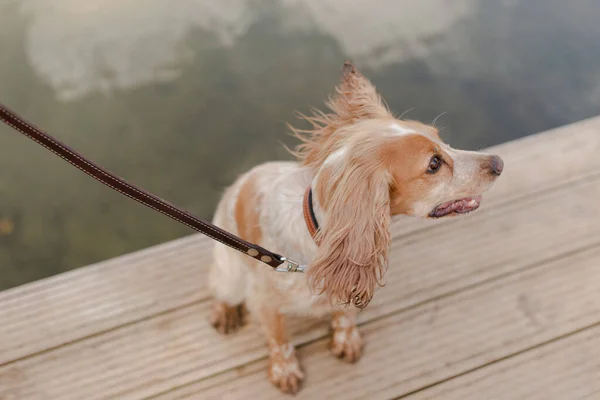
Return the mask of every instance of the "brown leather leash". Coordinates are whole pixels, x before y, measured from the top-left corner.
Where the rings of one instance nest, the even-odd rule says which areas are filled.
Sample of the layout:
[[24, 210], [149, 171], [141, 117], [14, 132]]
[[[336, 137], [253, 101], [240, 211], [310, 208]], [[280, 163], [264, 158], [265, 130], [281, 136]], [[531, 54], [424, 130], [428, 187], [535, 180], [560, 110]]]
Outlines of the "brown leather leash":
[[258, 245], [246, 241], [210, 223], [196, 217], [189, 213], [134, 185], [129, 183], [84, 157], [58, 140], [29, 123], [0, 103], [0, 120], [60, 157], [83, 172], [116, 191], [185, 225], [229, 247], [245, 254], [272, 267], [279, 272], [305, 272], [305, 266], [278, 254], [270, 251]]

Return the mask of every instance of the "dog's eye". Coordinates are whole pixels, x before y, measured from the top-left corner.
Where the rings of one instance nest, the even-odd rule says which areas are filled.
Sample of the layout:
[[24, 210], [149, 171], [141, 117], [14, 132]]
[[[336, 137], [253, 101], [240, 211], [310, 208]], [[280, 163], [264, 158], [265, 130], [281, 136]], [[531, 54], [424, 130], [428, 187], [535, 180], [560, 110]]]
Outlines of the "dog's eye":
[[439, 170], [442, 165], [442, 161], [440, 157], [436, 155], [431, 158], [427, 171], [429, 173], [435, 173]]

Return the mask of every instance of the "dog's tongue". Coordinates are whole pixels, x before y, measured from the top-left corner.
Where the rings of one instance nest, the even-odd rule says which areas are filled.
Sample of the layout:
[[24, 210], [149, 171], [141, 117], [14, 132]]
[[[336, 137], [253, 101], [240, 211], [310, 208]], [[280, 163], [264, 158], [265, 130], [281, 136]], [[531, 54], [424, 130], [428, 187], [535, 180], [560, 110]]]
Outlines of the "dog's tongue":
[[480, 205], [481, 197], [480, 196], [476, 197], [469, 197], [458, 200], [446, 202], [441, 204], [430, 214], [434, 217], [439, 217], [447, 215], [453, 213], [465, 213], [473, 211], [477, 209]]
[[473, 209], [477, 206], [479, 202], [476, 199], [472, 198], [466, 198], [458, 201], [456, 201], [450, 204], [450, 208], [452, 212], [466, 212]]

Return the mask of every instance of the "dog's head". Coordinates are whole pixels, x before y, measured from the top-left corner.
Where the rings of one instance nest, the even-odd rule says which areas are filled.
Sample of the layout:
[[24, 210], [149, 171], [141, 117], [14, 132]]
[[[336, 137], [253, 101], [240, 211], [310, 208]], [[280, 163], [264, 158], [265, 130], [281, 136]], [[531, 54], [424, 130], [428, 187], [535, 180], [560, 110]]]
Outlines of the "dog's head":
[[298, 148], [296, 153], [302, 162], [316, 171], [313, 183], [314, 200], [322, 212], [321, 229], [317, 237], [319, 248], [317, 256], [308, 271], [311, 284], [318, 290], [326, 293], [332, 301], [352, 304], [362, 308], [368, 304], [387, 267], [390, 242], [389, 224], [392, 215], [402, 214], [430, 218], [439, 218], [469, 213], [479, 207], [482, 193], [490, 188], [503, 169], [503, 162], [498, 156], [476, 152], [456, 150], [443, 142], [434, 127], [416, 122], [396, 119], [383, 103], [372, 84], [347, 62], [344, 66], [342, 81], [335, 96], [327, 103], [333, 113], [325, 114], [317, 111], [313, 117], [305, 117], [315, 128], [310, 131], [296, 131], [303, 142]]

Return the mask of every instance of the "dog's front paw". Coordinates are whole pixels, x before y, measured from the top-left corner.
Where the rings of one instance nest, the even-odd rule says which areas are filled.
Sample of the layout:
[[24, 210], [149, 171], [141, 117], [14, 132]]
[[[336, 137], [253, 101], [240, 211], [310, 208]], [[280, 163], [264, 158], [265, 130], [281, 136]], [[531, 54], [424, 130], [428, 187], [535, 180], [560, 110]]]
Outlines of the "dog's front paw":
[[289, 343], [271, 348], [268, 372], [269, 380], [279, 389], [284, 393], [295, 394], [299, 390], [301, 381], [305, 378], [301, 369], [300, 364], [295, 355], [293, 346]]
[[243, 305], [234, 306], [230, 306], [223, 302], [215, 301], [212, 308], [210, 316], [210, 323], [220, 334], [227, 334], [233, 332], [244, 324], [245, 312]]
[[362, 354], [362, 350], [364, 343], [363, 339], [356, 325], [350, 325], [352, 326], [340, 327], [334, 327], [331, 343], [331, 353], [335, 356], [349, 363], [353, 363], [359, 360]]

